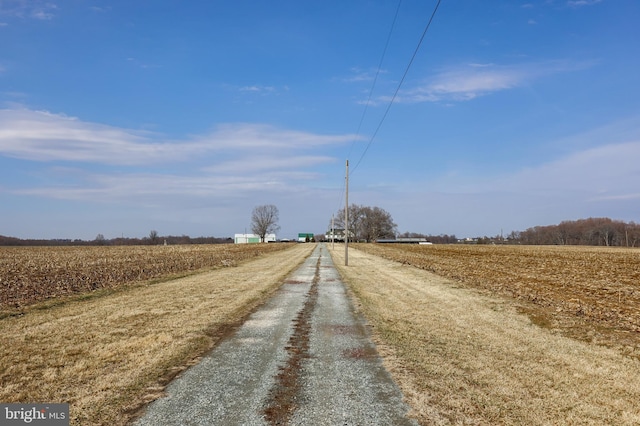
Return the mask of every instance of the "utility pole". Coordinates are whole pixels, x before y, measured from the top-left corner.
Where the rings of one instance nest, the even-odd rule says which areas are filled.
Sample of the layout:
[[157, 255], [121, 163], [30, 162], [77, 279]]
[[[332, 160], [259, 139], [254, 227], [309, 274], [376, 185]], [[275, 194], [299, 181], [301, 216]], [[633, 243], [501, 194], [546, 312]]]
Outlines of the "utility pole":
[[334, 216], [332, 213], [331, 230], [331, 236], [332, 246], [332, 250], [334, 249], [335, 237], [334, 220]]
[[629, 247], [628, 240], [628, 229], [625, 225], [625, 233], [626, 247]]
[[348, 206], [349, 180], [349, 162], [347, 158], [346, 163], [346, 188], [345, 211], [345, 266], [348, 266], [348, 254], [349, 224], [348, 220], [349, 220], [348, 210], [349, 204]]

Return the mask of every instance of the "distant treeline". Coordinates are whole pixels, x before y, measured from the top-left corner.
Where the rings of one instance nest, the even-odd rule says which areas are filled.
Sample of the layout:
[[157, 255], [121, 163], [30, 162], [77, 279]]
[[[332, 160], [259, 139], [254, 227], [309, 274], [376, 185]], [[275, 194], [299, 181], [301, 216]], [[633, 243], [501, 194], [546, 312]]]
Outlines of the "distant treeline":
[[[476, 244], [515, 244], [538, 245], [582, 245], [605, 246], [640, 247], [640, 224], [633, 222], [625, 222], [608, 218], [589, 218], [572, 221], [564, 221], [557, 225], [537, 226], [521, 231], [513, 231], [506, 236], [482, 237], [460, 239], [454, 235], [427, 235], [419, 233], [406, 232], [397, 236], [401, 238], [423, 238], [435, 244], [453, 244], [457, 243]], [[107, 239], [100, 233], [94, 240], [66, 239], [22, 239], [0, 235], [0, 246], [60, 246], [83, 245], [154, 245], [167, 244], [171, 245], [184, 244], [222, 244], [235, 242], [232, 238], [209, 237], [169, 236], [159, 236], [155, 231], [151, 231], [149, 237], [139, 238], [121, 238]]]
[[536, 245], [582, 245], [607, 246], [640, 247], [640, 224], [632, 222], [628, 223], [607, 218], [590, 218], [573, 221], [564, 221], [556, 225], [536, 226], [523, 231], [513, 231], [508, 236], [498, 235], [491, 237], [482, 237], [459, 239], [454, 235], [430, 235], [408, 232], [398, 235], [399, 238], [423, 238], [435, 244], [452, 244], [456, 243], [473, 244], [513, 244]]
[[52, 239], [48, 240], [42, 239], [22, 239], [0, 235], [0, 246], [73, 246], [84, 245], [88, 246], [99, 245], [155, 245], [166, 244], [170, 245], [185, 244], [225, 244], [234, 242], [233, 238], [207, 237], [198, 237], [194, 238], [187, 236], [161, 236], [153, 235], [143, 238], [122, 238], [106, 239], [100, 233], [94, 240], [68, 239]]
[[607, 218], [589, 218], [572, 221], [564, 221], [557, 225], [537, 226], [521, 232], [512, 232], [508, 238], [509, 242], [534, 245], [578, 245], [640, 247], [640, 224], [632, 222], [628, 223]]

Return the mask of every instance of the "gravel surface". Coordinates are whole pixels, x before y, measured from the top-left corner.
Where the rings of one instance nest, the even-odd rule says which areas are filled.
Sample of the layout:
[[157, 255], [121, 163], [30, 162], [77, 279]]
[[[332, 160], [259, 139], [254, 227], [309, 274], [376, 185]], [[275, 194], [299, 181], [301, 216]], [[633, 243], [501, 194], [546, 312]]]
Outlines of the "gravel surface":
[[281, 289], [234, 334], [220, 344], [198, 364], [192, 367], [168, 386], [166, 396], [152, 403], [136, 425], [258, 425], [280, 424], [301, 425], [416, 425], [415, 421], [405, 418], [409, 408], [403, 403], [401, 393], [384, 368], [373, 344], [369, 338], [364, 320], [355, 314], [339, 276], [324, 245], [320, 243], [302, 266], [287, 278]]

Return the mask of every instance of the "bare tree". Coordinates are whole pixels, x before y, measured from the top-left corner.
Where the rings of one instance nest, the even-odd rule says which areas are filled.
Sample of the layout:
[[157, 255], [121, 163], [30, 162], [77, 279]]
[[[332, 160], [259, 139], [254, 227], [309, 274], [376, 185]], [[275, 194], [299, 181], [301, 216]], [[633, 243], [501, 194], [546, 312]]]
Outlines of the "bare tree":
[[155, 230], [151, 230], [149, 234], [149, 236], [150, 244], [154, 245], [158, 243], [158, 240], [159, 236], [157, 231]]
[[[357, 241], [361, 240], [371, 242], [381, 238], [395, 238], [397, 227], [390, 214], [383, 209], [378, 207], [363, 206], [352, 203], [349, 207], [349, 239], [353, 238]], [[334, 225], [340, 229], [344, 229], [344, 209], [337, 212]]]
[[260, 237], [261, 242], [265, 242], [265, 236], [270, 233], [274, 233], [281, 228], [278, 224], [279, 218], [279, 213], [278, 208], [274, 205], [262, 205], [254, 208], [252, 213], [251, 226], [252, 232]]

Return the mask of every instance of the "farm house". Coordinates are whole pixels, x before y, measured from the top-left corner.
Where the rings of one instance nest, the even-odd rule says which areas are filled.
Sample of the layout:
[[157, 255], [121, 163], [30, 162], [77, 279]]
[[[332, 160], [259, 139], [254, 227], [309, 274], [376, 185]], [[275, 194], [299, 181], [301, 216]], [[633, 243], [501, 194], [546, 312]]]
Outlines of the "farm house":
[[344, 242], [345, 238], [345, 230], [342, 228], [338, 228], [331, 230], [330, 228], [325, 235], [325, 239], [328, 241]]
[[[260, 243], [260, 236], [256, 234], [234, 234], [234, 243], [239, 244], [256, 243]], [[276, 242], [276, 234], [265, 234], [265, 242]]]

